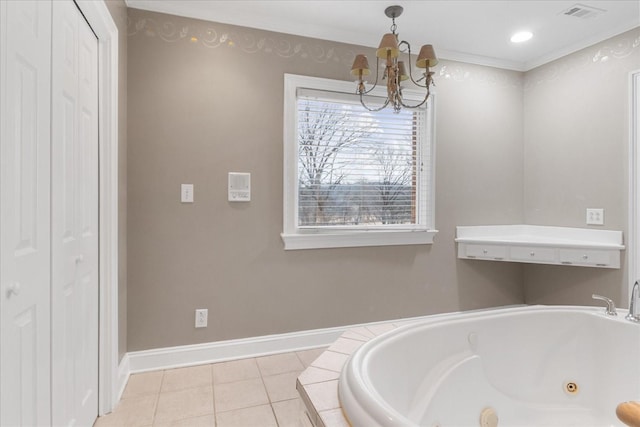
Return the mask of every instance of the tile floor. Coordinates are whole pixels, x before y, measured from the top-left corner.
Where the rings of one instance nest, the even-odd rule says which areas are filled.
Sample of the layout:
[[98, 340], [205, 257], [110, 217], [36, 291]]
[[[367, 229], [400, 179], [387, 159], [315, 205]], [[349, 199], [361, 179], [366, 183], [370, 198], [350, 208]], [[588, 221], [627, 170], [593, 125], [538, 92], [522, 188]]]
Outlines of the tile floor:
[[299, 427], [302, 407], [296, 389], [296, 379], [326, 348], [308, 350], [198, 366], [135, 374], [130, 377], [120, 402], [112, 413], [98, 419], [93, 427], [135, 427], [188, 426], [244, 427], [257, 426]]

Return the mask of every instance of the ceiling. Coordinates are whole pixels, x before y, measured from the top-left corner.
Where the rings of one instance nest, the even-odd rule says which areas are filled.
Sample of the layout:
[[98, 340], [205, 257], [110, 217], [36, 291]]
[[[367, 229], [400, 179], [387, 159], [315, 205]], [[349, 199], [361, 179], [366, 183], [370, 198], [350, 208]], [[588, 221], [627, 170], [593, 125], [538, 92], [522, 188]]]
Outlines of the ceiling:
[[[440, 58], [462, 61], [522, 71], [528, 70], [636, 27], [640, 26], [640, 0], [569, 1], [559, 0], [503, 0], [495, 1], [471, 0], [262, 0], [126, 0], [129, 7], [154, 11], [230, 24], [341, 42], [376, 47], [383, 33], [389, 32], [391, 21], [383, 12], [388, 5], [399, 4], [404, 7], [404, 13], [396, 19], [400, 38], [411, 43], [415, 52], [423, 44], [433, 44]], [[563, 13], [577, 4], [602, 11], [586, 17], [567, 16]], [[534, 35], [530, 41], [519, 44], [510, 43], [512, 33], [522, 30], [531, 31]]]

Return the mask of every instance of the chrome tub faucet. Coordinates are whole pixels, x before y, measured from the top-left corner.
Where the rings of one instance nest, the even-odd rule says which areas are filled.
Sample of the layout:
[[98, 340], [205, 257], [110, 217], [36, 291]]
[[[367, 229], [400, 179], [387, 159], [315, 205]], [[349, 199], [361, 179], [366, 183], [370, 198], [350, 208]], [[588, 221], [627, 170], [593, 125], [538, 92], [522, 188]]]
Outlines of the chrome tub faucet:
[[606, 314], [612, 316], [617, 316], [617, 313], [614, 301], [609, 298], [600, 295], [594, 294], [592, 296], [593, 299], [600, 300], [605, 302], [607, 306], [605, 310]]
[[626, 317], [626, 319], [631, 321], [640, 323], [640, 296], [639, 281], [636, 281], [632, 289], [631, 298], [630, 296], [629, 312]]

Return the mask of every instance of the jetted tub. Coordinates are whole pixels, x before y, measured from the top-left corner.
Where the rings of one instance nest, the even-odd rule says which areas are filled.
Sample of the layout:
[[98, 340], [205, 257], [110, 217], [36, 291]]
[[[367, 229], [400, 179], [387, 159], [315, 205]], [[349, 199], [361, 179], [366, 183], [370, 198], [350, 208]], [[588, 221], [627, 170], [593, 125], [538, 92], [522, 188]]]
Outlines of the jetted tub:
[[529, 306], [438, 316], [434, 319], [400, 328], [373, 339], [358, 349], [346, 363], [339, 380], [339, 396], [344, 413], [354, 427], [395, 426], [451, 427], [492, 426], [578, 426], [583, 427], [624, 426], [615, 415], [616, 406], [624, 401], [640, 400], [640, 326], [625, 319], [622, 309], [616, 317], [606, 315], [603, 308]]

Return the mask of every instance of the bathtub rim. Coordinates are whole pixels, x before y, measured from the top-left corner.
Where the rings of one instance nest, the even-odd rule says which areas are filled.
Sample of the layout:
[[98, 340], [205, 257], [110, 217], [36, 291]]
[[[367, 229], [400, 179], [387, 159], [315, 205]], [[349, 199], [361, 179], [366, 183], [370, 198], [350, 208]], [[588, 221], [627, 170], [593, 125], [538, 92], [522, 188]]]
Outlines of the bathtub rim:
[[[541, 312], [570, 312], [594, 315], [614, 321], [619, 321], [625, 324], [630, 322], [624, 318], [627, 310], [617, 309], [618, 316], [607, 315], [602, 307], [561, 305], [556, 306], [544, 305], [520, 305], [459, 312], [438, 314], [424, 320], [402, 326], [379, 335], [364, 344], [350, 355], [343, 368], [338, 381], [338, 396], [344, 417], [355, 427], [362, 425], [372, 426], [401, 427], [415, 425], [415, 423], [397, 412], [376, 390], [365, 372], [368, 358], [373, 350], [382, 345], [391, 337], [400, 337], [407, 334], [411, 334], [414, 330], [437, 325], [452, 320], [470, 320], [514, 313]], [[351, 418], [362, 420], [365, 424], [356, 424], [352, 422]]]

